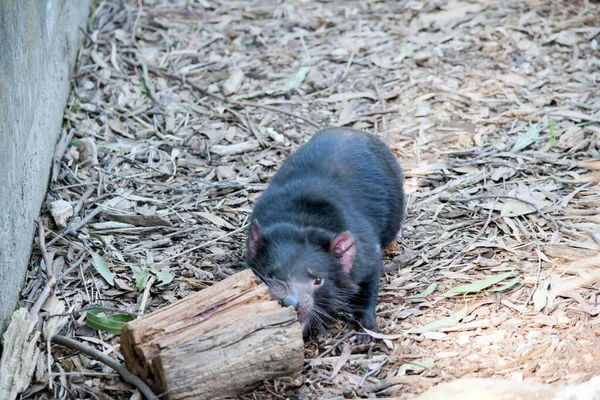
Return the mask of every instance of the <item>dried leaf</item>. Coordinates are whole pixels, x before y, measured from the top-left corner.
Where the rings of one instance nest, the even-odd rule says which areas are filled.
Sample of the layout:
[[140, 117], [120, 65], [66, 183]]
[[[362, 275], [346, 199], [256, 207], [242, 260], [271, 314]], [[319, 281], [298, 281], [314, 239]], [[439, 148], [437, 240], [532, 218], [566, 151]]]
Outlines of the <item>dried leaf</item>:
[[74, 211], [73, 208], [69, 202], [62, 200], [56, 200], [49, 205], [50, 212], [55, 222], [58, 226], [63, 228], [67, 226], [68, 219], [72, 216]]
[[424, 359], [401, 365], [398, 371], [398, 375], [406, 375], [407, 372], [410, 371], [417, 373], [432, 368], [434, 364], [434, 358], [424, 358]]
[[231, 229], [235, 229], [236, 228], [224, 219], [215, 214], [210, 213], [206, 212], [194, 212], [193, 214], [197, 215], [210, 222], [217, 226]]
[[245, 77], [244, 72], [237, 67], [223, 85], [223, 93], [225, 96], [229, 96], [233, 94], [237, 93], [241, 86]]

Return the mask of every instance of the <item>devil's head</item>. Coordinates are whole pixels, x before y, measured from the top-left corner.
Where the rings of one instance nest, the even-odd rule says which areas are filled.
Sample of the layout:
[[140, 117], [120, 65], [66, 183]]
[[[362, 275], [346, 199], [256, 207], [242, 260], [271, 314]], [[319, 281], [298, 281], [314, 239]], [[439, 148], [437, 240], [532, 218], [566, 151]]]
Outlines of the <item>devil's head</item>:
[[347, 231], [335, 235], [318, 228], [302, 228], [292, 224], [284, 223], [276, 224], [263, 231], [258, 221], [253, 220], [247, 242], [247, 257], [248, 265], [269, 287], [273, 298], [286, 306], [293, 306], [296, 310], [305, 336], [309, 333], [311, 325], [322, 326], [338, 312], [347, 309], [349, 297], [356, 292], [357, 288], [350, 276], [356, 253], [355, 241], [353, 235]]

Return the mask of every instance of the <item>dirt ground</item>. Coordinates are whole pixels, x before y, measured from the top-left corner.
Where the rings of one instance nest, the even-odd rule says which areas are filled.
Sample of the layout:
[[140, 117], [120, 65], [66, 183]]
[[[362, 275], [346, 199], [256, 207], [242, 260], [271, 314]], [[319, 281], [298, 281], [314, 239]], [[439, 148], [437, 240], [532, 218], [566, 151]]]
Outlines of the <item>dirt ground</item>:
[[[582, 382], [600, 373], [599, 259], [600, 243], [600, 5], [592, 1], [462, 1], [458, 0], [344, 1], [130, 1], [97, 0], [76, 69], [50, 186], [42, 214], [54, 267], [68, 271], [57, 284], [56, 299], [68, 312], [62, 334], [88, 344], [122, 362], [118, 336], [92, 329], [86, 324], [85, 309], [92, 303], [143, 315], [243, 269], [245, 230], [253, 203], [286, 157], [319, 129], [332, 124], [371, 131], [387, 140], [406, 172], [407, 216], [397, 244], [387, 251], [377, 321], [388, 338], [364, 347], [353, 344], [349, 322], [342, 320], [306, 344], [305, 365], [300, 376], [265, 383], [242, 399], [277, 399], [410, 398], [441, 382], [463, 377], [489, 377], [560, 384]], [[138, 392], [107, 367], [70, 349], [43, 343], [35, 379], [24, 398], [140, 398]], [[40, 253], [36, 246], [23, 295], [24, 305], [34, 304], [45, 282]], [[75, 208], [66, 233], [50, 216], [50, 204], [60, 198]], [[115, 276], [111, 286], [99, 273], [89, 251], [94, 251]]]

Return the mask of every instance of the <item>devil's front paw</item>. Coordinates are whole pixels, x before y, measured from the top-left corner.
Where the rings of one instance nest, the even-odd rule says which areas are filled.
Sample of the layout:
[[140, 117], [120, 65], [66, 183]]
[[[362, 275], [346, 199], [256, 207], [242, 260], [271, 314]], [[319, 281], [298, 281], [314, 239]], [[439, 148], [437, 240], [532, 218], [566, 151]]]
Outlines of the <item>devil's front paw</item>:
[[373, 332], [380, 333], [381, 331], [376, 321], [375, 317], [370, 318], [364, 318], [357, 324], [356, 328], [357, 332], [355, 338], [355, 342], [358, 344], [368, 344], [375, 341], [376, 339], [366, 332], [365, 333], [365, 329]]
[[359, 345], [365, 345], [375, 341], [375, 338], [363, 331], [360, 331], [356, 333], [355, 338], [355, 343]]

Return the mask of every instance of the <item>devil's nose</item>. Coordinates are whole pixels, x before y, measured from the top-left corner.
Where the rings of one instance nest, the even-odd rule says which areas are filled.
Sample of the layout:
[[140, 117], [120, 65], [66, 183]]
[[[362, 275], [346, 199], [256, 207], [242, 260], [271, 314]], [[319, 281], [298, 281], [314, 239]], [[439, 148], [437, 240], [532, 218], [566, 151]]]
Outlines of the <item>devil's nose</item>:
[[287, 306], [292, 306], [295, 308], [299, 307], [298, 306], [298, 301], [294, 296], [288, 295], [283, 300], [283, 302], [284, 306], [289, 307]]

